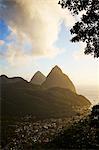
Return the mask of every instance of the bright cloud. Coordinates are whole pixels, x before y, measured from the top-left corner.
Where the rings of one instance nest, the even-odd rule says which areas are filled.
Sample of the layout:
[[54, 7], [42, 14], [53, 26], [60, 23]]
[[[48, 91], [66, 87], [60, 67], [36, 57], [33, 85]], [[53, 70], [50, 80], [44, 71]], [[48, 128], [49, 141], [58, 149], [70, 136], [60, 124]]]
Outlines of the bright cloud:
[[79, 45], [79, 50], [74, 52], [73, 55], [75, 60], [80, 60], [84, 58], [85, 58], [84, 50], [86, 46], [85, 43], [80, 42]]
[[[28, 58], [26, 57], [43, 56], [50, 56], [50, 57], [54, 56], [63, 51], [55, 46], [55, 42], [57, 41], [61, 25], [61, 24], [64, 20], [65, 25], [70, 27], [74, 24], [75, 20], [72, 16], [68, 10], [63, 10], [58, 4], [58, 0], [9, 0], [1, 0], [0, 3], [0, 18], [3, 18], [8, 25], [10, 27], [12, 31], [11, 35], [8, 36], [9, 39], [13, 39], [14, 36], [18, 37], [16, 39], [18, 40], [14, 40], [12, 45], [7, 45], [7, 52], [5, 56], [11, 64], [16, 57], [22, 58], [22, 56]], [[28, 53], [27, 54], [28, 48], [27, 46], [27, 51], [23, 49], [25, 48], [24, 43], [28, 43], [30, 45], [31, 49], [30, 51], [30, 48]]]
[[0, 40], [0, 45], [1, 47], [4, 43], [4, 41], [2, 40]]
[[86, 47], [86, 43], [82, 42], [79, 42], [79, 50], [75, 51], [73, 54], [74, 59], [78, 61], [88, 59], [86, 60], [91, 59], [92, 59], [91, 55], [85, 55], [84, 52]]

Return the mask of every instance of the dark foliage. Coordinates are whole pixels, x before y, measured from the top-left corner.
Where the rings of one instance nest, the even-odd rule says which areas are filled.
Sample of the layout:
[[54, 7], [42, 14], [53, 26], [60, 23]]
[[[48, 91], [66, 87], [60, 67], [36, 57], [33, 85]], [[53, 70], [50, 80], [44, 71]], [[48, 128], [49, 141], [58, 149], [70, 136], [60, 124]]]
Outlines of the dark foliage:
[[96, 149], [98, 150], [99, 148], [99, 126], [97, 129], [94, 125], [94, 127], [91, 126], [91, 120], [90, 116], [85, 117], [87, 118], [82, 119], [78, 122], [76, 124], [76, 122], [71, 126], [65, 130], [61, 133], [56, 136], [51, 142], [44, 146], [47, 147], [49, 149], [51, 148], [59, 150], [60, 149], [74, 149], [72, 150], [76, 149], [78, 150], [85, 149], [89, 149], [87, 150], [94, 149], [92, 150]]
[[99, 105], [94, 105], [96, 106], [93, 106], [91, 114], [91, 126], [94, 127], [99, 128]]
[[75, 36], [70, 40], [73, 42], [80, 42], [78, 41], [86, 42], [85, 54], [92, 54], [93, 56], [98, 58], [99, 56], [99, 0], [60, 0], [59, 3], [60, 4], [62, 8], [67, 8], [71, 11], [73, 15], [78, 15], [80, 11], [85, 11], [85, 14], [83, 14], [80, 20], [81, 21], [76, 22], [72, 29], [70, 30], [71, 32], [71, 34], [75, 34]]

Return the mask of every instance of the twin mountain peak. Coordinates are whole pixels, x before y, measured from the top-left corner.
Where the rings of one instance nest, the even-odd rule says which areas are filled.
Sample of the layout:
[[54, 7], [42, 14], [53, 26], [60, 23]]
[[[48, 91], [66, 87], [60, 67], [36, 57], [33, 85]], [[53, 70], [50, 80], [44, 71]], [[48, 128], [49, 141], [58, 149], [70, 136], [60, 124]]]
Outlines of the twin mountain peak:
[[34, 75], [30, 82], [28, 82], [22, 78], [18, 77], [8, 78], [8, 77], [4, 75], [0, 76], [0, 85], [2, 88], [1, 100], [2, 108], [2, 115], [6, 117], [11, 118], [8, 116], [15, 116], [13, 117], [20, 116], [24, 116], [27, 114], [31, 114], [31, 115], [41, 119], [42, 118], [57, 118], [75, 116], [78, 112], [81, 113], [86, 111], [84, 110], [89, 108], [91, 104], [88, 99], [87, 99], [83, 96], [77, 94], [74, 86], [72, 82], [67, 75], [64, 74], [61, 69], [57, 66], [55, 66], [50, 72], [46, 78], [40, 71], [39, 71]]
[[70, 90], [74, 92], [76, 92], [75, 86], [74, 86], [72, 82], [67, 75], [63, 73], [61, 69], [56, 65], [50, 72], [46, 78], [40, 71], [37, 71], [32, 78], [30, 82], [30, 83], [34, 84], [41, 85], [45, 88], [49, 88], [56, 87], [65, 88]]

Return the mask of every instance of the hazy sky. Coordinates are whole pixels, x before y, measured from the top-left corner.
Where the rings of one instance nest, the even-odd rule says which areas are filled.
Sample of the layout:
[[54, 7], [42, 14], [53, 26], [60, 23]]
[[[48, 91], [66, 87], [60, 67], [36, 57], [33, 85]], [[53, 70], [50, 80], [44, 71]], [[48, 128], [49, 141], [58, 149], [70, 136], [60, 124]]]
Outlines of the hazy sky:
[[91, 56], [86, 56], [83, 54], [84, 48], [84, 43], [78, 43], [74, 44], [70, 42], [71, 37], [72, 37], [69, 31], [74, 24], [77, 19], [74, 17], [66, 10], [61, 9], [60, 5], [58, 5], [58, 0], [4, 0], [0, 0], [0, 69], [0, 74], [5, 74], [10, 77], [15, 76], [20, 76], [28, 80], [29, 80], [38, 69], [46, 75], [48, 74], [52, 67], [57, 64], [63, 71], [65, 73], [69, 76], [76, 86], [87, 85], [95, 86], [99, 86], [99, 78], [98, 80], [99, 72], [99, 63], [98, 59], [95, 59]]

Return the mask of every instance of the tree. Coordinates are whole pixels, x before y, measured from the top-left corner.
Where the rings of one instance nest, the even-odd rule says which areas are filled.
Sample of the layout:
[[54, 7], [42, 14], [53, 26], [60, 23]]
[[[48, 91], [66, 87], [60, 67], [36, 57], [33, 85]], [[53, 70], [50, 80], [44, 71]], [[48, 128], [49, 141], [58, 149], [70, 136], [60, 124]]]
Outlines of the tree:
[[59, 3], [60, 4], [62, 8], [68, 8], [71, 12], [73, 15], [77, 15], [82, 11], [86, 12], [82, 15], [82, 16], [79, 21], [75, 23], [75, 24], [70, 31], [70, 33], [76, 35], [70, 40], [73, 42], [77, 42], [81, 41], [86, 43], [86, 47], [84, 53], [86, 54], [90, 54], [97, 58], [99, 57], [99, 0], [60, 0]]

